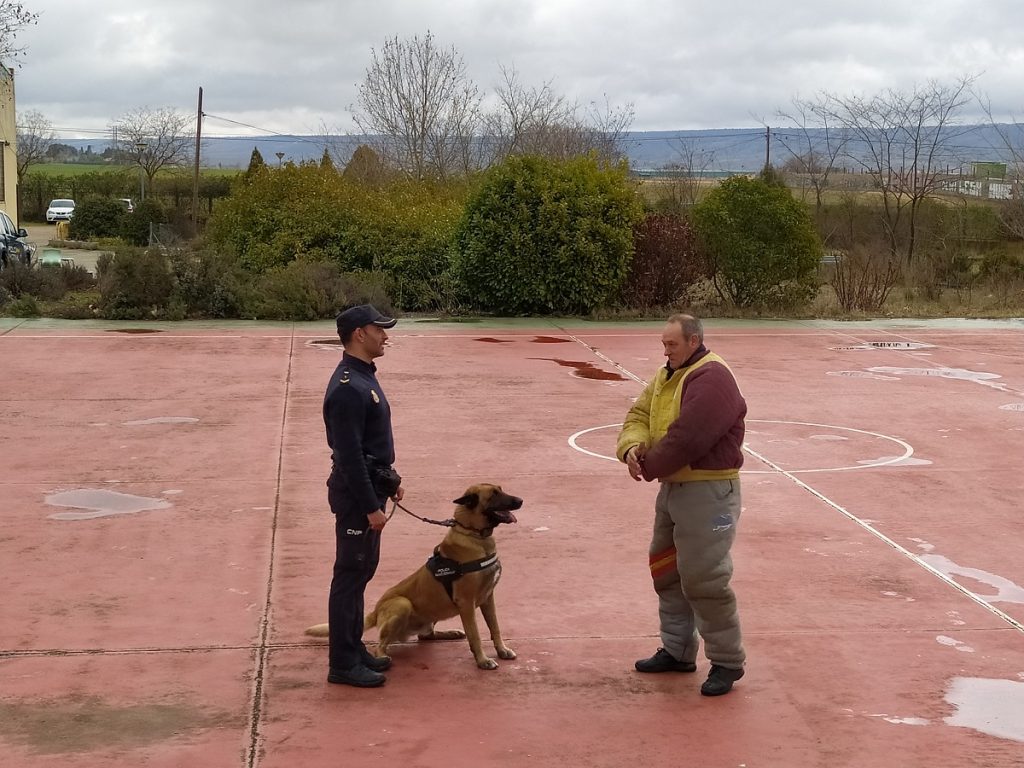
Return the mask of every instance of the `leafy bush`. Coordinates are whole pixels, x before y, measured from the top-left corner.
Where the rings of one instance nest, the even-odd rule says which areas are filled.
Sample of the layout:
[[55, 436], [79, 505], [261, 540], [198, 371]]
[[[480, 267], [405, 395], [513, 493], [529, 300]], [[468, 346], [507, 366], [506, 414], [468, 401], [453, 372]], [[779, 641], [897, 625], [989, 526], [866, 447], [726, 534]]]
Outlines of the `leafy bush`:
[[97, 262], [98, 282], [100, 293], [100, 306], [105, 316], [114, 319], [136, 319], [164, 316], [174, 289], [174, 282], [168, 259], [160, 251], [125, 248], [117, 251], [112, 258], [101, 257]]
[[163, 223], [166, 219], [166, 214], [159, 202], [150, 196], [135, 206], [134, 212], [123, 216], [119, 235], [130, 245], [144, 247], [150, 244], [150, 235], [151, 225]]
[[698, 253], [692, 228], [686, 220], [678, 216], [662, 214], [648, 214], [634, 231], [634, 254], [622, 293], [623, 302], [627, 307], [641, 309], [672, 306], [696, 282], [706, 275], [706, 264]]
[[367, 273], [344, 273], [337, 264], [330, 262], [313, 262], [302, 260], [269, 271], [260, 277], [254, 288], [247, 314], [260, 319], [307, 321], [334, 317], [345, 307], [356, 304], [371, 303], [386, 314], [393, 309], [379, 278]]
[[449, 267], [448, 254], [466, 193], [462, 184], [441, 185], [408, 181], [383, 187], [364, 185], [317, 164], [260, 170], [234, 186], [232, 196], [219, 206], [209, 224], [208, 235], [212, 244], [235, 253], [244, 267], [261, 274], [298, 260], [335, 263], [344, 271], [380, 271], [387, 275], [396, 303], [406, 310], [429, 309], [441, 301], [433, 287]]
[[8, 302], [4, 308], [7, 313], [12, 316], [22, 318], [37, 317], [41, 315], [41, 310], [37, 301], [32, 295], [25, 294]]
[[1005, 307], [1014, 306], [1024, 295], [1024, 259], [1017, 255], [1003, 252], [986, 255], [982, 260], [979, 271], [981, 277], [989, 287], [1000, 306]]
[[714, 269], [716, 283], [739, 308], [760, 305], [792, 305], [807, 301], [817, 289], [816, 276], [822, 253], [822, 246], [806, 207], [795, 199], [788, 190], [770, 185], [759, 179], [736, 176], [725, 181], [694, 208], [694, 222]]
[[118, 200], [98, 197], [90, 197], [77, 205], [70, 226], [70, 237], [75, 240], [87, 240], [98, 237], [114, 237], [120, 234], [123, 219], [128, 215], [124, 207]]
[[97, 307], [100, 297], [98, 291], [71, 292], [59, 300], [47, 304], [45, 310], [46, 316], [65, 319], [88, 319], [97, 317], [100, 313]]
[[641, 214], [641, 206], [628, 179], [625, 166], [602, 167], [591, 157], [560, 161], [536, 157], [514, 157], [489, 170], [477, 192], [468, 203], [457, 234], [456, 272], [477, 308], [506, 313], [587, 313], [616, 296], [627, 272], [633, 248], [632, 231]]
[[206, 251], [194, 252], [180, 250], [170, 253], [170, 263], [174, 281], [173, 301], [179, 304], [186, 316], [195, 316], [225, 318], [234, 318], [242, 315], [248, 299], [250, 277], [235, 260], [224, 255]]
[[0, 287], [13, 297], [30, 296], [47, 300], [58, 300], [70, 291], [86, 290], [94, 286], [96, 281], [84, 267], [51, 266], [34, 268], [15, 263], [0, 272]]
[[43, 277], [41, 271], [24, 265], [17, 261], [12, 261], [9, 265], [0, 271], [0, 287], [12, 298], [38, 293], [41, 288]]

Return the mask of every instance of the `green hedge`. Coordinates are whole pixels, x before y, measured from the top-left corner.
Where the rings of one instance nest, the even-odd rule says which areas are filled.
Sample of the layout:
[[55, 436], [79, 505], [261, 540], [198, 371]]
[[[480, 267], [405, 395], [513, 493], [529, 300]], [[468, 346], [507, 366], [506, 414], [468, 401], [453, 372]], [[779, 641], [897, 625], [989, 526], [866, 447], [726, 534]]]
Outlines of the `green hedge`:
[[475, 195], [469, 200], [457, 236], [456, 272], [474, 307], [485, 311], [514, 314], [588, 313], [614, 300], [627, 273], [633, 250], [633, 226], [639, 221], [642, 209], [624, 166], [606, 167], [589, 157], [560, 161], [537, 157], [514, 157], [488, 171]]

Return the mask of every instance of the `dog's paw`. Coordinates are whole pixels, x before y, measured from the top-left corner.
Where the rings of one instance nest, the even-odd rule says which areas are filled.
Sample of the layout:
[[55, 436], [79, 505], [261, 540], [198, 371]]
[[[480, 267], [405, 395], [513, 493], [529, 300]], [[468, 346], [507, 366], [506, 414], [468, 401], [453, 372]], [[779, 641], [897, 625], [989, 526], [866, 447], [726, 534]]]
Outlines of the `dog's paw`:
[[516, 653], [509, 647], [505, 646], [497, 649], [497, 651], [499, 658], [506, 660], [516, 659], [517, 657]]
[[434, 630], [433, 632], [418, 635], [418, 639], [425, 641], [456, 640], [465, 638], [466, 636], [464, 632], [460, 630]]
[[477, 661], [477, 665], [480, 669], [485, 670], [494, 670], [499, 668], [498, 663], [494, 659], [488, 658], [483, 659], [485, 660]]

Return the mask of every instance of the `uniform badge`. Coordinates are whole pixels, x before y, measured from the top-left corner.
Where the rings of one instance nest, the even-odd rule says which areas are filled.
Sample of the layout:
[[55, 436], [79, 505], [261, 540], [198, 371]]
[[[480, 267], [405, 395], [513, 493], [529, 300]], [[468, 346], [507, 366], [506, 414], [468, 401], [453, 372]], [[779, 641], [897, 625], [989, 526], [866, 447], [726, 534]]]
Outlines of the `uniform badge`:
[[375, 391], [371, 389], [370, 392], [372, 398], [375, 403], [379, 405], [380, 401], [378, 394]]
[[349, 383], [350, 379], [348, 375], [346, 374], [343, 378], [339, 379], [339, 383], [344, 384], [345, 384]]

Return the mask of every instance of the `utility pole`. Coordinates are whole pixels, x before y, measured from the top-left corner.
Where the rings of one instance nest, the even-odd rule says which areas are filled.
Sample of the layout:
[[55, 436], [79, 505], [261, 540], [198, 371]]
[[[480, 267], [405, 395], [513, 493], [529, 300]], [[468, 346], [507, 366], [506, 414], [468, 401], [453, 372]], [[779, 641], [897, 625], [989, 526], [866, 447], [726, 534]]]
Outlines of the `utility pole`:
[[201, 130], [203, 113], [202, 109], [203, 95], [203, 90], [200, 86], [198, 94], [198, 102], [196, 126], [195, 158], [194, 163], [193, 193], [192, 202], [192, 224], [193, 236], [198, 235], [198, 227], [197, 223], [200, 164]]
[[765, 168], [770, 167], [770, 127], [766, 126], [766, 137], [765, 160]]

